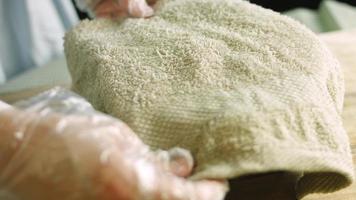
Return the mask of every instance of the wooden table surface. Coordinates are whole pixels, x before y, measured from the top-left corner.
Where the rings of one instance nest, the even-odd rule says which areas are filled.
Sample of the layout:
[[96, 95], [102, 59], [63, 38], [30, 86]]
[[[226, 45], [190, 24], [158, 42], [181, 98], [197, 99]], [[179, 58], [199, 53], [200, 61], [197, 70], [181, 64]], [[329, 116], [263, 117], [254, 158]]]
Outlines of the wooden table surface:
[[[356, 30], [352, 31], [344, 32], [339, 32], [324, 34], [320, 36], [323, 41], [325, 41], [331, 50], [337, 57], [341, 63], [345, 74], [346, 90], [344, 110], [343, 114], [344, 124], [349, 135], [354, 163], [356, 167]], [[356, 183], [355, 183], [349, 187], [334, 193], [328, 194], [315, 194], [307, 196], [302, 200], [356, 200]], [[35, 88], [32, 90], [27, 90], [25, 91], [0, 95], [0, 99], [9, 103], [32, 96], [48, 88], [44, 87], [45, 88]], [[235, 200], [254, 200], [254, 198], [242, 198], [244, 197]], [[249, 187], [255, 187], [257, 186], [251, 183]], [[275, 200], [285, 200], [285, 198], [281, 199], [272, 199]], [[273, 200], [271, 199], [264, 199], [267, 200]]]

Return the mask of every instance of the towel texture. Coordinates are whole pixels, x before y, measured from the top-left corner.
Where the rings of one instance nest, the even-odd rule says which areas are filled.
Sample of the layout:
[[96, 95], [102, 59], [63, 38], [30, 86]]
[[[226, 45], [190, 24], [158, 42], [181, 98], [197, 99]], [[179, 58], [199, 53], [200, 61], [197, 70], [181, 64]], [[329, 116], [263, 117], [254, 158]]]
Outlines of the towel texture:
[[338, 62], [312, 32], [293, 20], [244, 1], [230, 0], [161, 0], [157, 6], [156, 16], [146, 19], [129, 19], [118, 22], [106, 20], [85, 21], [67, 35], [65, 39], [65, 48], [68, 64], [73, 81], [73, 89], [88, 99], [98, 109], [124, 120], [150, 147], [167, 149], [176, 146], [188, 149], [193, 153], [197, 163], [193, 179], [210, 178], [230, 178], [250, 174], [283, 171], [301, 174], [297, 187], [299, 197], [315, 192], [331, 192], [349, 185], [353, 179], [353, 170], [348, 138], [343, 127], [340, 115], [342, 111], [344, 88], [342, 75]]

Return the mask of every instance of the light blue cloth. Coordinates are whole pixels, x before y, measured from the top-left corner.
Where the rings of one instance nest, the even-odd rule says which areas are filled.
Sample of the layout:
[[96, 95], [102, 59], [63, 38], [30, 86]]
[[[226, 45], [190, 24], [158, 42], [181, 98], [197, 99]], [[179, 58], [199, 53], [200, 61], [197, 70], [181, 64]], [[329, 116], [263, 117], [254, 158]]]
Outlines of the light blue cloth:
[[79, 21], [76, 13], [71, 1], [67, 0], [0, 0], [0, 84], [29, 69], [44, 65], [49, 61], [63, 55], [63, 37], [66, 31]]

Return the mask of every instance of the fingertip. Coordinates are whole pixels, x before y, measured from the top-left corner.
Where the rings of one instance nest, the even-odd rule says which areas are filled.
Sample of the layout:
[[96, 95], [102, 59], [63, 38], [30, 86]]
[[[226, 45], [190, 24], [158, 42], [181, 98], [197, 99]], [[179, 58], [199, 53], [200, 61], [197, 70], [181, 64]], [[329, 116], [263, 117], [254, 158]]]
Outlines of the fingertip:
[[149, 7], [146, 9], [145, 10], [143, 13], [143, 17], [146, 17], [144, 18], [149, 17], [150, 17], [154, 15], [154, 10], [150, 7]]
[[130, 16], [135, 17], [149, 17], [153, 15], [154, 14], [154, 10], [147, 4], [145, 0], [130, 0], [128, 4], [128, 11], [130, 15]]
[[196, 183], [195, 187], [196, 193], [196, 195], [198, 199], [211, 200], [222, 200], [224, 199], [226, 194], [228, 191], [228, 185], [226, 182], [210, 181], [203, 181]]
[[171, 172], [178, 176], [182, 177], [186, 177], [190, 175], [193, 169], [194, 163], [193, 158], [189, 151], [186, 150], [181, 148], [174, 148], [168, 151], [170, 163], [170, 168]]

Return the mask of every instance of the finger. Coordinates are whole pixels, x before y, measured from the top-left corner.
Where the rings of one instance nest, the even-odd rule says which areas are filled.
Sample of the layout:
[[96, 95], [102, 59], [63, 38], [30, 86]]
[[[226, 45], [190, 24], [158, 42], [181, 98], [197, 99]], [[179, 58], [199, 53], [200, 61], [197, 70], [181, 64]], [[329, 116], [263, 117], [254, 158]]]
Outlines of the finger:
[[161, 170], [153, 163], [145, 159], [133, 160], [119, 156], [118, 154], [111, 154], [110, 158], [107, 164], [106, 172], [103, 177], [103, 171], [101, 168], [101, 181], [95, 181], [97, 182], [105, 183], [104, 189], [101, 192], [101, 197], [107, 197], [101, 199], [136, 199], [175, 200], [222, 200], [227, 192], [227, 185], [222, 181], [206, 181], [192, 182], [165, 172]]
[[189, 151], [179, 148], [174, 148], [168, 151], [168, 152], [170, 160], [170, 168], [171, 172], [178, 176], [182, 177], [186, 177], [190, 175], [192, 171], [194, 163], [193, 158]]
[[0, 101], [0, 112], [2, 110], [9, 109], [12, 107], [4, 102]]
[[119, 18], [119, 15], [117, 13], [109, 12], [98, 12], [97, 14], [96, 12], [96, 17], [101, 18], [114, 19]]
[[[193, 197], [198, 197], [195, 199], [200, 200], [223, 200], [228, 190], [228, 185], [226, 181], [210, 181], [204, 180], [206, 181], [201, 181], [197, 183], [195, 183], [194, 190], [192, 196]], [[189, 199], [191, 198], [190, 196]]]
[[127, 5], [119, 5], [116, 1], [110, 0], [103, 0], [94, 8], [96, 17], [103, 18], [113, 18], [124, 17], [128, 15], [127, 10]]
[[186, 177], [190, 175], [192, 171], [194, 163], [193, 158], [189, 151], [186, 150], [181, 148], [174, 148], [167, 151], [158, 151], [156, 152], [156, 156], [158, 159], [159, 165], [161, 165], [165, 171], [171, 172], [172, 173], [177, 176], [182, 177]]
[[93, 183], [98, 186], [99, 190], [97, 191], [97, 195], [98, 199], [105, 200], [114, 200], [118, 199], [131, 200], [135, 200], [138, 192], [137, 189], [138, 179], [133, 167], [127, 163], [119, 152], [112, 152], [108, 157], [106, 161], [101, 163], [96, 170], [93, 177]]
[[125, 0], [123, 1], [127, 1], [128, 5], [127, 9], [130, 16], [135, 17], [149, 17], [153, 15], [154, 14], [154, 10], [147, 4], [146, 0]]
[[210, 181], [206, 180], [197, 182], [188, 181], [184, 179], [177, 177], [166, 177], [167, 180], [164, 181], [165, 178], [159, 179], [161, 180], [160, 187], [156, 190], [157, 194], [152, 196], [158, 197], [155, 199], [159, 199], [163, 200], [165, 199], [176, 200], [223, 200], [228, 190], [227, 184], [222, 181]]

